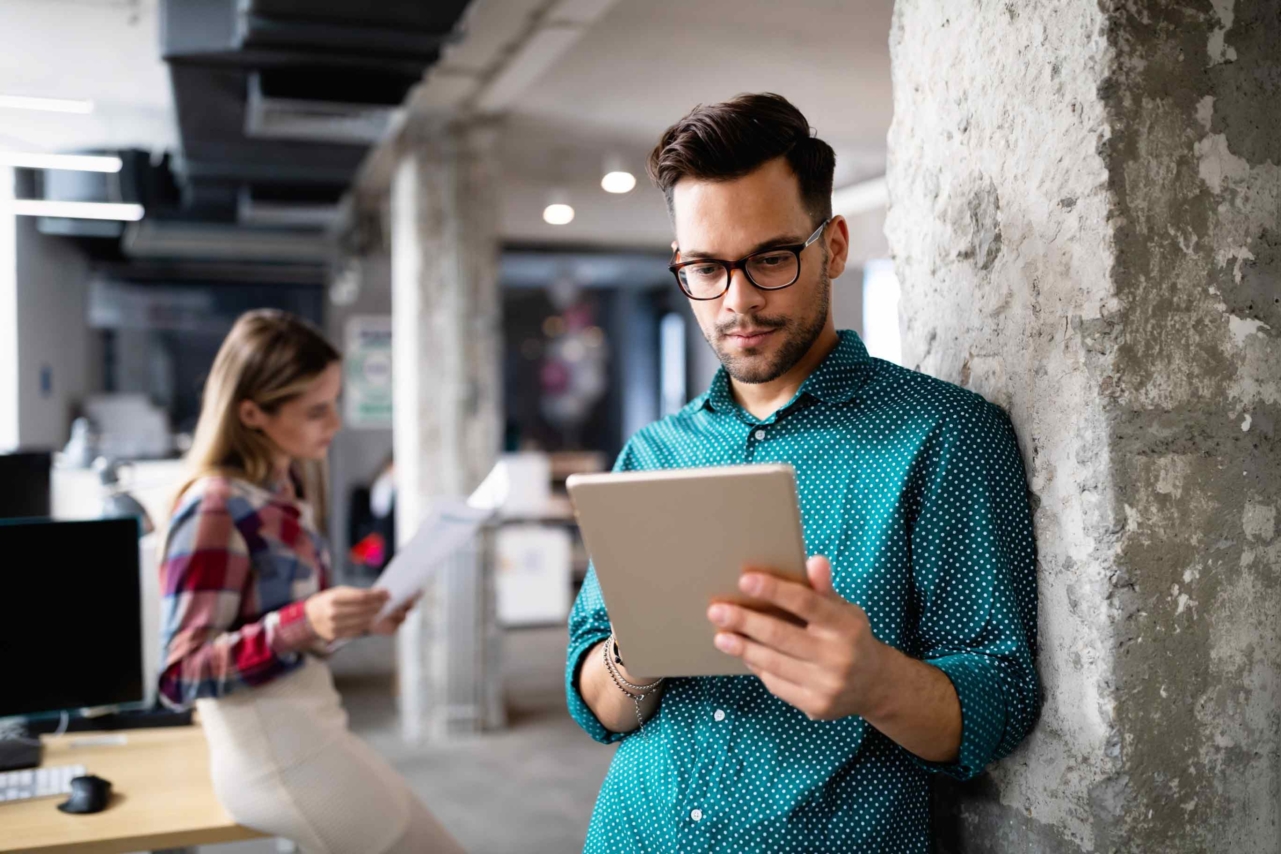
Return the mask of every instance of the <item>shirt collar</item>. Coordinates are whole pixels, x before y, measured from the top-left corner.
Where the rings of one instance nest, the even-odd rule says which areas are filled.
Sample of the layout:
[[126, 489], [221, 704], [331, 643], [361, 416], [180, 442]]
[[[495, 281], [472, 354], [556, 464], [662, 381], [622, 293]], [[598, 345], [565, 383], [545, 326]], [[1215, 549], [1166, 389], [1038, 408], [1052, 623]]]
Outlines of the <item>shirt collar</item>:
[[[826, 403], [844, 403], [852, 399], [870, 376], [871, 360], [865, 346], [856, 332], [842, 329], [837, 345], [804, 381], [789, 406], [804, 394]], [[733, 397], [728, 374], [723, 366], [717, 372], [703, 398], [702, 406], [720, 412], [732, 412], [739, 408]]]
[[838, 344], [806, 379], [799, 390], [799, 394], [808, 394], [826, 403], [844, 403], [852, 399], [870, 377], [871, 360], [865, 346], [856, 332], [852, 330], [843, 330], [838, 333], [840, 340]]

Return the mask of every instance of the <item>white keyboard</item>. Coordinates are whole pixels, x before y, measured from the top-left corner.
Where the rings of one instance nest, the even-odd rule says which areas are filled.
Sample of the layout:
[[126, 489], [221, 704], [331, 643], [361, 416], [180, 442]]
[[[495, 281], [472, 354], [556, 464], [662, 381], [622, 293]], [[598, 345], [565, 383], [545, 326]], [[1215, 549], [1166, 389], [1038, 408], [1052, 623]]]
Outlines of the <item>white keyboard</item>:
[[0, 802], [25, 800], [69, 794], [71, 790], [70, 782], [73, 778], [86, 775], [86, 768], [80, 765], [42, 767], [0, 773]]

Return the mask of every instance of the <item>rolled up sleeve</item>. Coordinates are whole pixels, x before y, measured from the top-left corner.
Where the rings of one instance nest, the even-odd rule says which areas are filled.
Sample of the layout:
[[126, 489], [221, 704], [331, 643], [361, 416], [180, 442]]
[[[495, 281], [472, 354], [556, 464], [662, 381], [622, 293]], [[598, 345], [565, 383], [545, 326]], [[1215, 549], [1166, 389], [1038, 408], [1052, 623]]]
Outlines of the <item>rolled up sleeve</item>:
[[579, 684], [579, 675], [587, 654], [599, 643], [610, 636], [611, 630], [603, 599], [593, 568], [589, 568], [587, 577], [571, 612], [569, 623], [569, 641], [565, 677], [569, 711], [574, 720], [596, 741], [607, 744], [623, 739], [623, 734], [611, 732], [604, 727], [583, 698]]
[[1009, 419], [999, 408], [978, 400], [958, 421], [940, 426], [924, 462], [924, 487], [912, 535], [912, 569], [921, 659], [946, 673], [960, 700], [963, 730], [959, 756], [953, 764], [919, 761], [925, 768], [965, 780], [978, 774], [989, 764], [1011, 753], [1030, 731], [1039, 713], [1041, 694], [1035, 666], [1037, 611], [1035, 544], [1023, 464]]
[[[567, 700], [571, 716], [594, 740], [606, 744], [615, 743], [626, 735], [612, 732], [604, 727], [583, 698], [579, 684], [579, 676], [587, 654], [600, 642], [610, 637], [612, 629], [594, 567], [590, 565], [586, 577], [569, 617], [569, 639], [565, 675]], [[617, 472], [637, 469], [633, 452], [633, 443], [629, 441], [620, 453], [612, 470]]]

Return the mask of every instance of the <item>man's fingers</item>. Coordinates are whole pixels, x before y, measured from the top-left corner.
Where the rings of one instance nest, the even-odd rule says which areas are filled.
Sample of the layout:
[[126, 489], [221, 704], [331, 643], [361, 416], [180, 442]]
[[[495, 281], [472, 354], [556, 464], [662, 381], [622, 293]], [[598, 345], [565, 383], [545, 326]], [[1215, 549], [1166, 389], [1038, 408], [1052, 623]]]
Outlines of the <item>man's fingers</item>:
[[812, 665], [739, 635], [726, 632], [716, 634], [715, 643], [717, 648], [726, 653], [738, 657], [754, 671], [767, 672], [799, 685], [810, 684], [816, 677], [815, 669]]
[[817, 657], [818, 643], [805, 629], [791, 624], [778, 617], [760, 613], [746, 607], [725, 603], [716, 603], [708, 608], [708, 618], [721, 629], [737, 633], [756, 640], [767, 646], [803, 660], [812, 660]]
[[830, 596], [835, 595], [832, 579], [831, 564], [827, 557], [819, 555], [808, 559], [806, 563], [807, 574], [812, 588], [817, 592]]
[[807, 623], [820, 622], [834, 615], [833, 601], [819, 592], [797, 582], [787, 581], [765, 573], [748, 571], [740, 579], [739, 586], [742, 591], [753, 598], [773, 605], [795, 615]]
[[749, 666], [771, 694], [806, 714], [811, 720], [815, 717], [810, 711], [816, 707], [816, 699], [810, 691], [799, 685], [763, 669]]

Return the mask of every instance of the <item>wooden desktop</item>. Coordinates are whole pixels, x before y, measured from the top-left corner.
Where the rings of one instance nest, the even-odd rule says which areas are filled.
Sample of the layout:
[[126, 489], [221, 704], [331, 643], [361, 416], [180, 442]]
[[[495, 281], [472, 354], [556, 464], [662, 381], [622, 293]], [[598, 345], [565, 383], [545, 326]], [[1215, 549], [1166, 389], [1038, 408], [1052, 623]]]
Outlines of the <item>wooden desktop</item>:
[[[244, 840], [264, 835], [234, 823], [217, 802], [212, 789], [207, 745], [201, 727], [191, 726], [45, 737], [44, 765], [84, 765], [89, 772], [112, 782], [113, 798], [104, 812], [88, 815], [66, 815], [55, 807], [65, 798], [61, 797], [0, 804], [0, 852], [67, 852], [103, 854], [171, 849]], [[96, 744], [119, 736], [124, 738], [125, 744]]]

